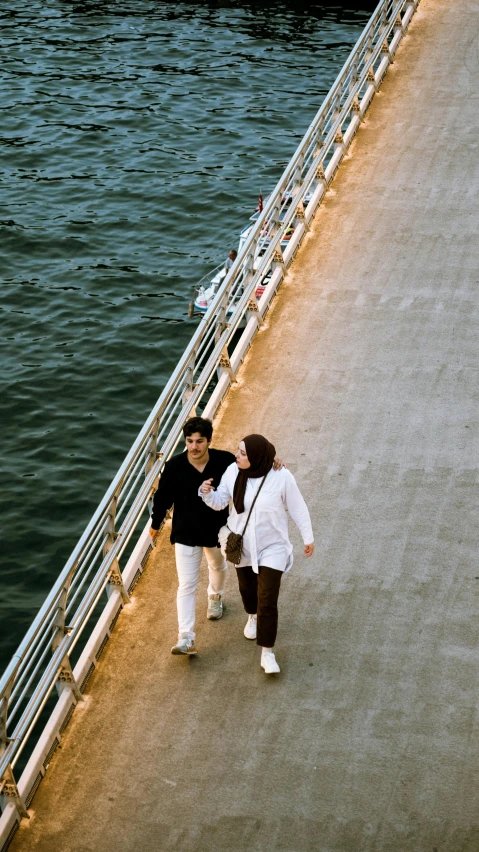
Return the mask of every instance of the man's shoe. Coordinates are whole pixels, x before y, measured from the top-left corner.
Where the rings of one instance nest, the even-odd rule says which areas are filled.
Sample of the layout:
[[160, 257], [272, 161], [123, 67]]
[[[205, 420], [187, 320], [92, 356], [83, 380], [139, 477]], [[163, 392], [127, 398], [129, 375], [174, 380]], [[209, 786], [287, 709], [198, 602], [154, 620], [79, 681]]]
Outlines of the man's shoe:
[[266, 674], [272, 674], [280, 672], [280, 667], [276, 661], [274, 653], [271, 651], [267, 651], [263, 650], [261, 656], [261, 666], [264, 670]]
[[195, 645], [195, 640], [191, 638], [188, 634], [180, 634], [177, 643], [171, 649], [171, 653], [174, 655], [196, 655], [197, 651]]
[[257, 633], [257, 614], [252, 615], [250, 614], [247, 622], [244, 629], [244, 635], [247, 639], [252, 640], [256, 639]]
[[217, 620], [221, 618], [223, 614], [222, 594], [215, 594], [208, 597], [207, 619], [212, 620]]

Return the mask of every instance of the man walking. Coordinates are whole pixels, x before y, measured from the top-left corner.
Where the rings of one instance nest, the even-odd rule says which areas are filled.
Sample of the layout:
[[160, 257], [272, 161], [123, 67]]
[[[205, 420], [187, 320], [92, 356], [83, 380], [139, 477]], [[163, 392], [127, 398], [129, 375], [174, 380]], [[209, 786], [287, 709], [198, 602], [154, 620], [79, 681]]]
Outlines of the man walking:
[[214, 487], [218, 485], [225, 470], [236, 459], [232, 453], [211, 448], [212, 422], [200, 417], [192, 417], [184, 424], [183, 431], [187, 450], [171, 458], [166, 464], [154, 497], [150, 535], [155, 538], [168, 510], [174, 505], [170, 542], [174, 545], [179, 583], [177, 601], [179, 631], [178, 640], [171, 650], [172, 654], [196, 654], [194, 626], [195, 622], [196, 592], [198, 587], [201, 561], [204, 552], [208, 565], [209, 577], [207, 618], [215, 620], [221, 618], [223, 613], [223, 594], [227, 565], [218, 545], [219, 528], [225, 524], [228, 516], [228, 508], [220, 512], [216, 512], [207, 506], [197, 494], [203, 480], [212, 478]]

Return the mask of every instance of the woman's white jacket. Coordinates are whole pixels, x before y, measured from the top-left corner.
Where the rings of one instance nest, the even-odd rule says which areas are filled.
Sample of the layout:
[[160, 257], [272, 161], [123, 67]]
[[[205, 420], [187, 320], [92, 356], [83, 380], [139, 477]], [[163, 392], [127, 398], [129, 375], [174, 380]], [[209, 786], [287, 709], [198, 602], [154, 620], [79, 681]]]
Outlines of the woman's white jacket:
[[[309, 512], [293, 475], [285, 468], [276, 471], [272, 470], [267, 474], [264, 484], [256, 501], [244, 537], [242, 558], [239, 566], [250, 565], [257, 574], [259, 564], [285, 572], [289, 571], [293, 563], [293, 548], [288, 535], [287, 509], [300, 531], [304, 544], [311, 544], [314, 540]], [[235, 481], [239, 471], [236, 463], [232, 463], [226, 470], [217, 489], [206, 494], [198, 493], [210, 508], [217, 510], [224, 509], [232, 498]], [[228, 520], [228, 527], [233, 532], [242, 534], [252, 502], [262, 482], [261, 478], [248, 478], [244, 500], [244, 512], [238, 514], [233, 504]]]

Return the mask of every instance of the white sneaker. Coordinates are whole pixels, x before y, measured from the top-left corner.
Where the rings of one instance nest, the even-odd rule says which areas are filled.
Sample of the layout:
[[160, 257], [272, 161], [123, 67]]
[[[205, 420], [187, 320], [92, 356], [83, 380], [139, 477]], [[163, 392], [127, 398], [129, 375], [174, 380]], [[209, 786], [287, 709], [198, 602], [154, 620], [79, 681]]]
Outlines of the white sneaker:
[[223, 614], [222, 594], [215, 594], [208, 597], [207, 619], [212, 620], [217, 620], [221, 618]]
[[263, 648], [261, 656], [261, 666], [264, 670], [266, 674], [272, 674], [280, 672], [280, 667], [276, 661], [274, 653], [271, 651], [265, 651]]
[[177, 643], [171, 649], [171, 653], [174, 655], [196, 655], [197, 651], [195, 645], [195, 640], [191, 638], [188, 634], [180, 634]]
[[244, 635], [247, 639], [252, 640], [256, 639], [257, 633], [257, 614], [252, 615], [250, 614], [247, 622], [244, 629]]

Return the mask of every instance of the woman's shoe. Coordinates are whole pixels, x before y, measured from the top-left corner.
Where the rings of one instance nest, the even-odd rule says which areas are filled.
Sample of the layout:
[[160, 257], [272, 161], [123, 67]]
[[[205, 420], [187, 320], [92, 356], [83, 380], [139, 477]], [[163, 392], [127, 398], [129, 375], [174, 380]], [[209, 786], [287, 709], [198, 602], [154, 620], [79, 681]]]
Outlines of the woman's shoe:
[[244, 629], [244, 635], [247, 639], [252, 640], [256, 639], [257, 633], [257, 614], [252, 615], [250, 614], [247, 622]]
[[280, 673], [280, 668], [275, 658], [275, 654], [271, 651], [262, 650], [261, 659], [261, 666], [264, 670], [266, 674]]

